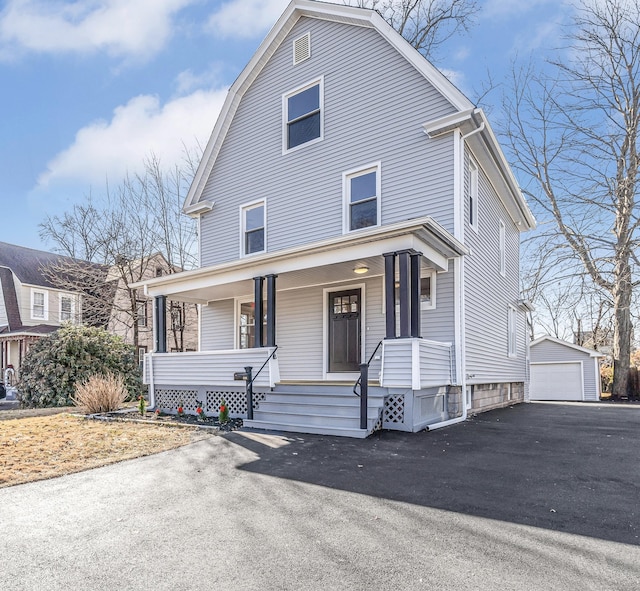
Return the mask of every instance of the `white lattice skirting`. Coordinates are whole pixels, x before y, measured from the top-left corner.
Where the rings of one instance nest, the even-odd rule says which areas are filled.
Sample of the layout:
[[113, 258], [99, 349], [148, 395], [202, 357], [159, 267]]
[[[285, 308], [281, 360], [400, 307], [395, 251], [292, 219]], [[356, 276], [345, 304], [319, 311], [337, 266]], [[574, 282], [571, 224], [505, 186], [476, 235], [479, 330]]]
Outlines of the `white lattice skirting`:
[[[176, 413], [179, 406], [183, 407], [185, 414], [195, 414], [197, 406], [201, 404], [207, 416], [218, 416], [223, 399], [229, 410], [229, 416], [235, 418], [246, 418], [247, 412], [246, 392], [242, 390], [227, 389], [223, 390], [211, 390], [203, 387], [189, 389], [175, 388], [155, 388], [155, 403], [156, 407], [167, 413]], [[253, 398], [254, 409], [258, 407], [259, 402], [265, 399], [265, 393], [254, 391]]]
[[405, 394], [395, 394], [386, 397], [384, 402], [383, 419], [383, 423], [385, 426], [389, 424], [404, 424], [405, 420]]

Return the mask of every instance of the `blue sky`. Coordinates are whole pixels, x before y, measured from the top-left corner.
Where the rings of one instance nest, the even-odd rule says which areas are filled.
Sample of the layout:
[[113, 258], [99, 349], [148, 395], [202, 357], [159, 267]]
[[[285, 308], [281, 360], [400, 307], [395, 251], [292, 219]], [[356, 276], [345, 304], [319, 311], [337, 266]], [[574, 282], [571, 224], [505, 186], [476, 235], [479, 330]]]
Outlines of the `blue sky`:
[[[49, 250], [52, 246], [39, 240], [38, 225], [46, 215], [60, 214], [89, 195], [103, 195], [106, 184], [117, 185], [127, 171], [134, 174], [152, 151], [168, 166], [182, 159], [183, 146], [205, 145], [228, 89], [288, 2], [281, 0], [4, 0], [0, 1], [0, 209], [0, 241]], [[502, 82], [514, 57], [540, 59], [544, 52], [559, 45], [560, 25], [570, 12], [564, 0], [479, 0], [482, 8], [470, 33], [450, 40], [435, 62], [474, 102], [490, 71], [494, 83]], [[486, 98], [492, 122], [500, 118], [499, 91]]]

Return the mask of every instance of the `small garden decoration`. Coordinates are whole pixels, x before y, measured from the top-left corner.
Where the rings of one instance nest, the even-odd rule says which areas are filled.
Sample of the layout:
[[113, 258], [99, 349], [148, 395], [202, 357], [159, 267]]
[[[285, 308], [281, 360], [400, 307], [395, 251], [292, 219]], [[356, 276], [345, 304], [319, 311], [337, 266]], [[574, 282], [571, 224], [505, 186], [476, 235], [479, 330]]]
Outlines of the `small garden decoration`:
[[227, 405], [224, 399], [222, 399], [219, 409], [219, 423], [221, 424], [225, 423], [229, 421], [229, 410]]
[[184, 411], [182, 403], [181, 402], [177, 408], [177, 414], [180, 418], [181, 417], [184, 415]]
[[207, 418], [203, 409], [202, 406], [198, 405], [196, 412], [197, 415], [199, 420], [203, 421], [207, 420]]
[[138, 398], [139, 402], [138, 405], [138, 409], [141, 416], [145, 416], [146, 406], [146, 399], [141, 394]]

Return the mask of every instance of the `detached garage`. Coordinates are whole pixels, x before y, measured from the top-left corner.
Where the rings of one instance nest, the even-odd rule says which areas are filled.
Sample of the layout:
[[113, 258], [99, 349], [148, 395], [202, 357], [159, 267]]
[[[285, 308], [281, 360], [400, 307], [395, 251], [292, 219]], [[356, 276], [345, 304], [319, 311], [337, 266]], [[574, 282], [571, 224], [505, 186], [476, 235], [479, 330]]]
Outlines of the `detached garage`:
[[530, 377], [529, 400], [583, 401], [596, 401], [600, 400], [601, 388], [599, 365], [599, 360], [604, 354], [548, 336], [544, 336], [530, 343]]

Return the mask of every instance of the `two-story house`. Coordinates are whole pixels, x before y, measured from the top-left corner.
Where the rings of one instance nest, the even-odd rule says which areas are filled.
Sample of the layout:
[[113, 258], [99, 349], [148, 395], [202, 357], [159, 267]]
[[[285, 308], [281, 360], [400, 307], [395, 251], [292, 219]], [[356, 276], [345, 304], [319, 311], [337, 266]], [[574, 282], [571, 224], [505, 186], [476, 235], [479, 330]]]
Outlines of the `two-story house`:
[[[156, 351], [146, 356], [145, 375], [154, 405], [170, 411], [179, 404], [192, 413], [198, 401], [214, 416], [222, 399], [251, 427], [363, 437], [377, 427], [414, 431], [466, 419], [467, 413], [523, 401], [527, 375], [526, 303], [519, 297], [519, 236], [536, 225], [487, 119], [454, 85], [372, 10], [305, 0], [293, 0], [230, 89], [186, 200], [185, 212], [199, 219], [200, 269], [144, 281], [146, 293], [155, 299]], [[200, 304], [200, 353], [168, 354], [161, 325], [167, 298]], [[247, 413], [244, 385], [233, 378], [246, 367], [253, 367], [253, 412]]]
[[[121, 336], [126, 343], [136, 347], [137, 358], [141, 364], [146, 353], [153, 350], [152, 302], [141, 289], [131, 288], [131, 277], [141, 280], [165, 276], [179, 270], [171, 267], [161, 252], [141, 260], [131, 261], [122, 266], [114, 265], [108, 271], [106, 281], [113, 284], [113, 303], [107, 329], [110, 333]], [[196, 351], [198, 344], [198, 312], [197, 305], [193, 303], [169, 301], [167, 305], [165, 327], [167, 336], [168, 350], [173, 352], [186, 351]], [[132, 304], [132, 297], [135, 301], [135, 308]]]
[[79, 322], [81, 313], [81, 302], [79, 294], [56, 288], [43, 271], [46, 266], [58, 264], [61, 257], [55, 254], [0, 242], [0, 365], [3, 377], [8, 368], [7, 378], [9, 382], [17, 380], [21, 363], [31, 344], [43, 335], [55, 331], [65, 322]]

